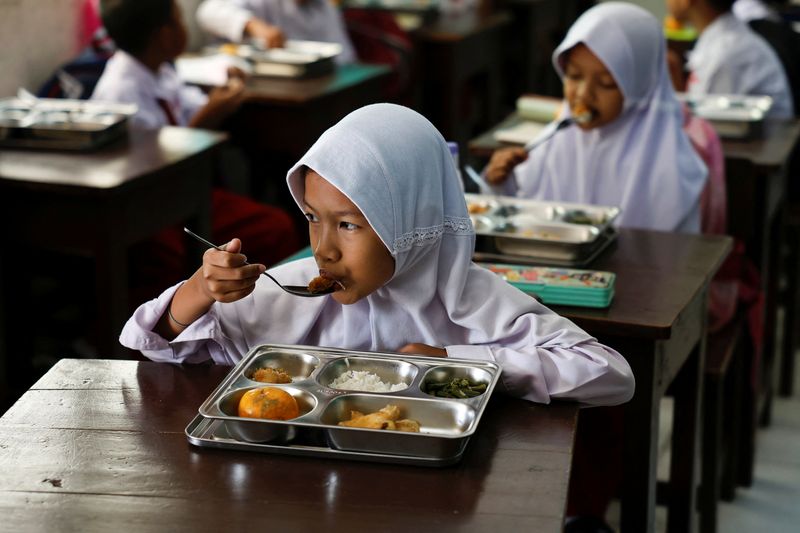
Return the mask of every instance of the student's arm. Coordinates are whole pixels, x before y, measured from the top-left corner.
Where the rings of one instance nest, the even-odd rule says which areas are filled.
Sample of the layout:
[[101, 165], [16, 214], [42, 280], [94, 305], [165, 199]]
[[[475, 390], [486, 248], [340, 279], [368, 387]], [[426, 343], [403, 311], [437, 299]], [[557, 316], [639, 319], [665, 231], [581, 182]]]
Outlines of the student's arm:
[[196, 15], [198, 23], [202, 29], [212, 34], [234, 42], [241, 42], [247, 37], [252, 37], [263, 41], [267, 47], [278, 47], [283, 46], [285, 38], [280, 28], [260, 19], [251, 8], [250, 3], [246, 0], [206, 0], [198, 7]]
[[219, 129], [223, 121], [237, 110], [241, 105], [244, 99], [245, 89], [244, 82], [239, 78], [231, 78], [226, 86], [213, 88], [208, 96], [208, 102], [202, 107], [197, 112], [190, 121], [189, 127], [211, 129]]
[[225, 246], [226, 251], [210, 249], [205, 252], [202, 265], [185, 284], [181, 285], [175, 293], [169, 305], [153, 330], [165, 339], [172, 340], [199, 318], [207, 313], [215, 302], [231, 303], [241, 299], [252, 293], [260, 274], [266, 270], [266, 266], [259, 264], [248, 264], [245, 256], [240, 253], [242, 242], [238, 239], [234, 239]]

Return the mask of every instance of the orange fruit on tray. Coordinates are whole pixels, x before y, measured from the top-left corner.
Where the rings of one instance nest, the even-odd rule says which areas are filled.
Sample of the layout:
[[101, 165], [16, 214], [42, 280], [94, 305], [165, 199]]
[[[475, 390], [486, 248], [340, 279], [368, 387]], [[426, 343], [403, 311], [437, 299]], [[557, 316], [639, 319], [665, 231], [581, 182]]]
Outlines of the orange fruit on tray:
[[274, 387], [264, 387], [248, 390], [239, 401], [238, 410], [239, 417], [257, 418], [277, 420], [287, 420], [295, 418], [299, 415], [299, 407], [294, 397], [290, 394], [282, 389]]

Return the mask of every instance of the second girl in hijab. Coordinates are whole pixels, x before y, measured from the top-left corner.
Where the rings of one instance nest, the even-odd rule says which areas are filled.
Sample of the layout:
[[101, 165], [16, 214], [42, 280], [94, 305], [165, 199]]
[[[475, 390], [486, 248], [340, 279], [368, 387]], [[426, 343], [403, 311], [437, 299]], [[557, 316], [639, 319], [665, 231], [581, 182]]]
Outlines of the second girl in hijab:
[[683, 116], [667, 71], [664, 39], [659, 22], [644, 9], [627, 3], [605, 2], [585, 12], [574, 24], [553, 55], [554, 66], [563, 79], [566, 110], [562, 119], [571, 120], [579, 109], [589, 120], [571, 125], [553, 134], [554, 123], [542, 133], [543, 137], [552, 134], [551, 138], [528, 153], [522, 147], [497, 150], [485, 171], [486, 178], [500, 193], [543, 200], [619, 206], [622, 211], [617, 223], [622, 226], [671, 231], [698, 232], [700, 224], [700, 197], [706, 182], [707, 170], [682, 130]]
[[546, 404], [556, 397], [601, 405], [624, 403], [633, 396], [634, 380], [630, 367], [619, 353], [601, 344], [579, 328], [471, 261], [475, 240], [456, 168], [445, 141], [431, 123], [412, 110], [391, 104], [380, 104], [358, 109], [326, 132], [289, 172], [287, 180], [294, 199], [307, 216], [313, 256], [277, 267], [270, 272], [284, 284], [304, 285], [318, 274], [337, 281], [344, 289], [318, 298], [299, 298], [286, 293], [261, 275], [265, 267], [245, 262], [246, 244], [234, 238], [223, 251], [211, 249], [205, 253], [202, 267], [187, 281], [165, 291], [159, 298], [142, 305], [124, 327], [120, 341], [155, 361], [236, 363], [253, 347], [266, 343], [314, 345], [359, 350], [379, 350], [495, 361], [503, 367], [501, 386], [511, 395]]

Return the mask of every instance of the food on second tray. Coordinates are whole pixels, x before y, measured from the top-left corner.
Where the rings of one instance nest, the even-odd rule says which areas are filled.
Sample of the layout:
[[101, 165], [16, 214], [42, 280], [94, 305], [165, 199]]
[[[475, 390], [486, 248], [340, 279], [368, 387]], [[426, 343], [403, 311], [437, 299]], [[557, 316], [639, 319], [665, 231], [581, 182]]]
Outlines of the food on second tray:
[[292, 383], [292, 378], [283, 368], [278, 368], [262, 367], [255, 370], [250, 377], [251, 380], [266, 383]]
[[392, 384], [383, 382], [379, 376], [371, 372], [367, 371], [347, 370], [329, 383], [329, 387], [339, 389], [372, 392], [394, 392], [407, 388], [407, 384], [403, 382]]
[[432, 382], [423, 383], [422, 390], [428, 394], [434, 396], [448, 398], [466, 399], [478, 396], [485, 392], [487, 385], [484, 383], [474, 383], [465, 378], [455, 378], [448, 381]]
[[420, 425], [418, 421], [409, 419], [399, 419], [401, 412], [399, 406], [392, 404], [388, 404], [383, 408], [373, 413], [365, 414], [358, 411], [352, 410], [350, 414], [350, 420], [340, 421], [339, 426], [372, 429], [379, 429], [400, 431], [407, 432], [420, 432]]
[[238, 415], [241, 417], [277, 420], [289, 420], [295, 418], [300, 415], [298, 405], [294, 397], [290, 394], [282, 389], [275, 387], [262, 387], [247, 391], [242, 397], [239, 402], [238, 409]]
[[482, 214], [487, 212], [490, 208], [489, 204], [483, 203], [468, 203], [468, 214]]

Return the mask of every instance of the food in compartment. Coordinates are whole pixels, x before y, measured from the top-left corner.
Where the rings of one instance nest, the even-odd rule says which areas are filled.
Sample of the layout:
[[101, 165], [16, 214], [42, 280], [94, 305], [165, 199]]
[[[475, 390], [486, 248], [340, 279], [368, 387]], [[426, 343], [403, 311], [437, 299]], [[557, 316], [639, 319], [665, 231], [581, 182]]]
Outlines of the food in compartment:
[[399, 406], [392, 404], [388, 404], [384, 408], [372, 413], [366, 414], [353, 410], [350, 413], [350, 420], [340, 421], [338, 425], [348, 427], [372, 429], [392, 430], [406, 432], [420, 432], [420, 425], [418, 421], [410, 419], [400, 419], [401, 413]]
[[439, 397], [448, 398], [466, 399], [479, 396], [485, 392], [487, 387], [485, 383], [475, 383], [465, 378], [455, 378], [448, 381], [434, 381], [423, 383], [422, 390], [430, 395]]
[[563, 221], [567, 223], [589, 225], [604, 223], [604, 220], [600, 220], [583, 210], [578, 209], [567, 211], [563, 216]]
[[250, 390], [244, 393], [238, 404], [238, 416], [242, 417], [267, 419], [276, 420], [289, 420], [299, 416], [299, 407], [294, 397], [290, 394], [282, 389], [275, 387], [263, 387]]
[[483, 214], [489, 211], [490, 207], [487, 203], [468, 203], [467, 208], [468, 206], [468, 214]]
[[329, 383], [329, 387], [339, 389], [372, 392], [396, 392], [407, 388], [407, 384], [403, 382], [397, 383], [386, 383], [377, 375], [371, 372], [367, 371], [347, 370]]
[[275, 383], [279, 384], [284, 383], [292, 383], [292, 378], [283, 368], [259, 367], [249, 377], [250, 380], [266, 383]]

